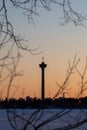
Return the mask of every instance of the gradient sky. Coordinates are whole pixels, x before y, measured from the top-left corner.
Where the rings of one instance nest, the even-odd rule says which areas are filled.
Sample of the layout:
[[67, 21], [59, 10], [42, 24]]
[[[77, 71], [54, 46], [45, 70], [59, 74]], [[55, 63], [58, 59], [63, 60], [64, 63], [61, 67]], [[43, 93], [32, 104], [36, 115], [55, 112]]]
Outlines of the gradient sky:
[[[25, 70], [23, 71], [24, 75], [23, 76], [17, 79], [16, 84], [20, 87], [17, 94], [14, 95], [18, 97], [20, 97], [22, 93], [23, 89], [24, 91], [24, 98], [27, 94], [28, 95], [32, 97], [35, 96], [40, 97], [41, 87], [41, 71], [39, 67], [39, 65], [42, 61], [42, 57], [44, 57], [44, 61], [47, 63], [47, 67], [45, 73], [45, 83], [46, 97], [50, 97], [49, 96], [53, 97], [56, 92], [58, 88], [56, 84], [56, 82], [60, 83], [61, 84], [63, 82], [66, 72], [68, 66], [68, 62], [69, 60], [73, 61], [74, 54], [76, 53], [78, 58], [81, 58], [81, 62], [79, 66], [82, 72], [82, 68], [84, 68], [85, 62], [85, 58], [87, 55], [87, 28], [80, 27], [76, 27], [71, 23], [64, 26], [60, 26], [60, 17], [63, 16], [62, 9], [61, 7], [57, 8], [57, 6], [52, 6], [53, 8], [51, 12], [47, 11], [44, 9], [38, 9], [39, 15], [34, 17], [34, 23], [36, 24], [30, 23], [28, 24], [27, 18], [23, 17], [24, 16], [20, 14], [19, 10], [19, 14], [15, 11], [9, 11], [10, 15], [10, 19], [11, 19], [13, 23], [15, 28], [15, 32], [22, 35], [27, 39], [29, 40], [28, 44], [30, 48], [35, 48], [39, 45], [39, 48], [37, 52], [42, 51], [43, 51], [41, 54], [37, 55], [32, 55], [29, 53], [25, 53], [24, 51], [23, 57], [20, 62], [19, 66], [20, 70]], [[78, 12], [78, 10], [83, 13], [87, 15], [87, 0], [81, 1], [83, 0], [73, 0], [73, 6]], [[70, 96], [74, 95], [77, 93], [75, 88], [77, 87], [77, 81], [79, 81], [79, 78], [77, 79], [75, 85], [74, 83], [74, 79], [76, 79], [75, 74], [73, 77], [73, 74], [71, 78], [73, 82], [73, 83], [70, 84], [72, 88], [70, 89], [70, 93], [65, 95]], [[87, 26], [86, 22], [85, 23]]]

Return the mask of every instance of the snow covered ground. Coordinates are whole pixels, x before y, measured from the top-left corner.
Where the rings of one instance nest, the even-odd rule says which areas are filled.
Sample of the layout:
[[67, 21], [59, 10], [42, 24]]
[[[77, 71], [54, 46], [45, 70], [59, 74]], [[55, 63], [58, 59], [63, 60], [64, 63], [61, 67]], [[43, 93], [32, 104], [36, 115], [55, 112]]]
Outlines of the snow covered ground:
[[[54, 114], [55, 116], [54, 115], [55, 120], [54, 120], [50, 122], [45, 125], [44, 124], [42, 128], [41, 126], [39, 130], [50, 130], [61, 127], [65, 126], [69, 124], [71, 124], [77, 121], [81, 121], [82, 119], [87, 117], [87, 110], [85, 109], [86, 110], [81, 109], [80, 111], [80, 109], [76, 109], [71, 111], [67, 114], [63, 115], [65, 116], [59, 116], [62, 114], [68, 111], [67, 110], [67, 109], [63, 111], [64, 110], [58, 109], [47, 109], [40, 111], [37, 116], [33, 122], [34, 125], [35, 123], [35, 127], [36, 126], [41, 123], [50, 118], [51, 120], [51, 116], [52, 118]], [[10, 125], [7, 118], [6, 111], [5, 109], [0, 109], [0, 130], [13, 130], [13, 129]], [[24, 114], [25, 112], [26, 118], [30, 118], [28, 117], [31, 116], [31, 112], [32, 114], [35, 110], [36, 112], [36, 109], [32, 110], [33, 109], [29, 110], [25, 109], [26, 110], [16, 110], [16, 113], [20, 113], [18, 114], [21, 115], [23, 111]], [[83, 129], [84, 130], [87, 128], [87, 123], [86, 123], [80, 127], [79, 128], [81, 130]], [[27, 130], [33, 130], [33, 128], [32, 127], [28, 127]], [[21, 122], [17, 125], [22, 126], [23, 124]], [[78, 128], [75, 128], [72, 130], [78, 130]], [[58, 117], [56, 120], [56, 115]], [[21, 126], [20, 128], [22, 128]]]

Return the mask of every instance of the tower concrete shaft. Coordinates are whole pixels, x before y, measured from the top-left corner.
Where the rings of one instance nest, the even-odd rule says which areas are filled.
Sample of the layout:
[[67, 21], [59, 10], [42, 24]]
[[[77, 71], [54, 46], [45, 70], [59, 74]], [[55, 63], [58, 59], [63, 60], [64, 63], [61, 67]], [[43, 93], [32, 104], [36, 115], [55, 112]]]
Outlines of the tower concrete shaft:
[[41, 64], [39, 64], [39, 66], [41, 69], [42, 74], [41, 79], [42, 77], [41, 81], [42, 85], [41, 94], [41, 99], [44, 100], [45, 96], [45, 69], [47, 66], [48, 65], [44, 63], [44, 62], [43, 60]]

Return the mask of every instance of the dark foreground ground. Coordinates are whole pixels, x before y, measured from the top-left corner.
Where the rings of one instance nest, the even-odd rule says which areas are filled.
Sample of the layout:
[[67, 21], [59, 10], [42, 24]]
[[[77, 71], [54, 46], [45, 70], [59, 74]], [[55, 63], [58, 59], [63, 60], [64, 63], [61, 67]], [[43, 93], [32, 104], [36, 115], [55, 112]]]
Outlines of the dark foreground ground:
[[60, 108], [69, 109], [67, 108], [76, 109], [80, 109], [78, 108], [86, 109], [87, 107], [87, 97], [77, 99], [73, 98], [62, 98], [64, 97], [54, 99], [50, 98], [47, 98], [43, 100], [35, 98], [31, 98], [28, 96], [27, 95], [26, 99], [20, 98], [18, 99], [12, 98], [8, 100], [7, 98], [4, 100], [0, 100], [0, 108], [2, 109], [11, 108], [15, 109], [16, 108], [21, 109], [19, 108], [28, 109], [26, 108], [33, 109], [35, 108], [40, 109], [47, 109]]

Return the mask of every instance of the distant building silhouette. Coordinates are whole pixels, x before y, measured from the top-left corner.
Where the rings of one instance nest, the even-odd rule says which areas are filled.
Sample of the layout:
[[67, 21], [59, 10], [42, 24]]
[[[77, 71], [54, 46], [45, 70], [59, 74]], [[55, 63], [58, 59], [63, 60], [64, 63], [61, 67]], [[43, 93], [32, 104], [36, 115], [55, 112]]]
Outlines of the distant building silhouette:
[[41, 81], [42, 85], [41, 94], [41, 99], [44, 100], [45, 96], [45, 78], [44, 74], [45, 72], [44, 71], [47, 66], [48, 65], [44, 63], [44, 58], [42, 58], [42, 62], [43, 63], [39, 64], [39, 66], [41, 69], [42, 76], [41, 74], [42, 78]]

